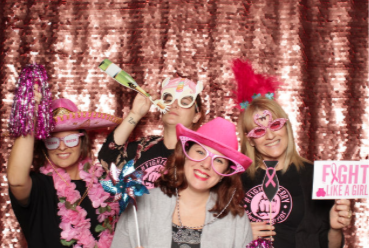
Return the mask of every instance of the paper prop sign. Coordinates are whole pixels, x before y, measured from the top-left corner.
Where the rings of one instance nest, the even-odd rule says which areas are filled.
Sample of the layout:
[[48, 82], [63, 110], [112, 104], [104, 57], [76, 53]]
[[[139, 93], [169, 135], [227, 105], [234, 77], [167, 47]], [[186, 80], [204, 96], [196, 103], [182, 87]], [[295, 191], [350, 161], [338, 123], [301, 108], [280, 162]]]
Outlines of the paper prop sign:
[[269, 220], [271, 225], [273, 224], [272, 209], [272, 202], [279, 189], [279, 181], [275, 169], [278, 163], [278, 161], [271, 161], [265, 160], [263, 161], [266, 167], [266, 170], [264, 179], [262, 185], [264, 193], [269, 201]]
[[368, 198], [369, 194], [368, 178], [369, 174], [369, 161], [314, 161], [314, 171], [313, 192], [312, 199], [345, 199]]
[[155, 100], [152, 99], [152, 96], [139, 86], [136, 82], [127, 72], [123, 71], [120, 67], [113, 63], [108, 59], [106, 59], [100, 63], [99, 68], [109, 75], [110, 76], [116, 81], [122, 85], [130, 89], [134, 90], [138, 92], [149, 99], [157, 108], [161, 113], [165, 113], [169, 110], [169, 106], [164, 104], [164, 103], [161, 99]]
[[271, 203], [274, 197], [277, 193], [279, 189], [279, 183], [275, 168], [278, 163], [278, 161], [267, 161], [265, 160], [263, 161], [267, 169], [266, 168], [266, 173], [263, 182], [263, 189], [264, 193]]

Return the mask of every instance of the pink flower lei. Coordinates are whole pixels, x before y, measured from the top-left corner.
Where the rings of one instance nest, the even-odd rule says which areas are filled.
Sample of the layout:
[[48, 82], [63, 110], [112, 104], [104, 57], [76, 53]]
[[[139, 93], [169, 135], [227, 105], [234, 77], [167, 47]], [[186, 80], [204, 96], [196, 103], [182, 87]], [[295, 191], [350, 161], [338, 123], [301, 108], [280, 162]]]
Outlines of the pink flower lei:
[[41, 173], [52, 176], [59, 201], [58, 206], [59, 210], [57, 215], [61, 217], [61, 222], [59, 226], [62, 230], [61, 235], [61, 243], [66, 246], [73, 246], [73, 248], [103, 248], [110, 247], [114, 232], [114, 228], [119, 211], [119, 202], [109, 203], [104, 202], [109, 198], [110, 194], [104, 191], [99, 181], [103, 173], [103, 167], [99, 164], [92, 165], [91, 160], [85, 160], [80, 162], [78, 166], [79, 170], [79, 175], [82, 180], [86, 182], [86, 185], [89, 189], [87, 194], [93, 206], [96, 210], [100, 224], [95, 227], [96, 232], [100, 232], [99, 237], [99, 241], [95, 240], [90, 230], [91, 224], [90, 219], [86, 219], [87, 213], [79, 204], [81, 200], [80, 192], [76, 189], [76, 185], [71, 180], [70, 176], [64, 169], [48, 164], [40, 168]]

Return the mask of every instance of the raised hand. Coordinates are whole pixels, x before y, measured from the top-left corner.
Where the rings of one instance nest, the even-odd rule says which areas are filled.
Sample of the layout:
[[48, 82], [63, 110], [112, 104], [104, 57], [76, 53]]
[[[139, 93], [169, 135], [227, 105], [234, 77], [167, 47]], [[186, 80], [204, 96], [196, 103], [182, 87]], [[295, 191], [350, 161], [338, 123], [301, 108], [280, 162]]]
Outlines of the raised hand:
[[37, 111], [37, 108], [40, 103], [42, 99], [42, 95], [40, 91], [39, 85], [37, 84], [34, 85], [34, 91], [33, 89], [34, 95], [34, 97], [36, 109]]
[[148, 98], [138, 93], [135, 98], [130, 112], [135, 115], [140, 119], [144, 116], [146, 115], [150, 108], [152, 103], [151, 102]]
[[118, 126], [114, 132], [114, 140], [116, 144], [120, 145], [124, 144], [135, 127], [142, 117], [146, 115], [149, 110], [151, 105], [151, 100], [146, 97], [145, 97], [138, 93], [135, 98], [130, 112], [120, 125]]

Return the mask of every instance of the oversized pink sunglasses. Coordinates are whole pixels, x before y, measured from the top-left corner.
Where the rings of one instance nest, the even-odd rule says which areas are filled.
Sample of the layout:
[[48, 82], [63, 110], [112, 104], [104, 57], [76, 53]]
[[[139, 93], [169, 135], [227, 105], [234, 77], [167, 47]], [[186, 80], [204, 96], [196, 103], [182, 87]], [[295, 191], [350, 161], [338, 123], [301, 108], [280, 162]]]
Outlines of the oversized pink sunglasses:
[[[260, 127], [257, 127], [251, 130], [247, 135], [247, 137], [258, 138], [259, 138], [265, 135], [268, 128], [273, 131], [277, 131], [281, 129], [288, 120], [289, 119], [284, 118], [280, 118], [273, 120], [272, 119], [272, 115], [269, 110], [264, 110], [262, 115], [256, 114], [254, 116], [254, 122]], [[266, 119], [267, 116], [269, 116], [268, 126], [264, 126], [258, 121], [261, 119]]]
[[188, 159], [193, 161], [198, 162], [205, 160], [206, 158], [210, 156], [212, 161], [211, 165], [213, 169], [218, 175], [225, 176], [230, 176], [240, 172], [244, 172], [245, 170], [239, 163], [227, 157], [218, 155], [212, 153], [201, 144], [197, 141], [188, 137], [180, 136], [180, 140], [182, 144], [183, 151]]

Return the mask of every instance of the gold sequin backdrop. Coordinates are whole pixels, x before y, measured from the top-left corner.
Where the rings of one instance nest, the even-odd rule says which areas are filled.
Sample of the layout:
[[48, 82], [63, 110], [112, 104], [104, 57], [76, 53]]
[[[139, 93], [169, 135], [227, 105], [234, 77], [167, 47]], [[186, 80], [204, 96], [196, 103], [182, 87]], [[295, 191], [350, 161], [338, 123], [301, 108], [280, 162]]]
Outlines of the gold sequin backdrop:
[[[180, 76], [205, 82], [203, 97], [208, 111], [207, 119], [221, 116], [236, 122], [239, 112], [233, 108], [232, 93], [234, 89], [229, 61], [235, 58], [248, 58], [257, 71], [276, 75], [285, 83], [278, 93], [278, 100], [289, 114], [289, 118], [293, 125], [300, 154], [312, 160], [334, 159], [349, 160], [368, 159], [369, 150], [368, 53], [368, 2], [364, 0], [357, 1], [319, 0], [249, 0], [245, 1], [205, 0], [170, 1], [148, 0], [117, 1], [89, 0], [84, 1], [62, 0], [0, 0], [0, 32], [1, 126], [1, 135], [6, 132], [8, 119], [16, 81], [23, 66], [32, 62], [45, 65], [54, 98], [66, 97], [78, 103], [81, 110], [101, 111], [120, 116], [127, 114], [135, 94], [119, 85], [96, 67], [103, 59], [108, 58], [119, 65], [153, 93], [159, 93], [160, 83], [167, 76]], [[25, 243], [11, 208], [7, 192], [6, 165], [12, 142], [9, 138], [1, 136], [1, 164], [0, 241], [1, 247], [25, 247]], [[347, 247], [369, 247], [369, 202], [364, 200], [354, 201], [355, 214], [351, 225], [346, 231]], [[141, 122], [140, 128], [135, 135], [160, 133], [159, 114], [153, 110]], [[99, 149], [106, 133], [97, 133], [96, 137], [95, 152]]]

